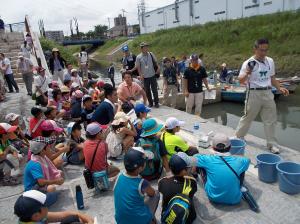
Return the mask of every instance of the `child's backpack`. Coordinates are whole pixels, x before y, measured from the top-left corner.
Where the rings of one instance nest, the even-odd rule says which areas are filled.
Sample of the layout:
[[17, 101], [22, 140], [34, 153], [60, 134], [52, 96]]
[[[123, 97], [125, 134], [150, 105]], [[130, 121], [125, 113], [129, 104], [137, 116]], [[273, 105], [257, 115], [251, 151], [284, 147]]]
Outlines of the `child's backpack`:
[[184, 181], [184, 185], [182, 193], [177, 194], [170, 200], [166, 209], [162, 214], [161, 221], [162, 224], [185, 224], [187, 219], [188, 218], [191, 206], [191, 199], [189, 198], [189, 194], [191, 190], [191, 180], [189, 179], [185, 179]]
[[140, 173], [142, 177], [143, 176], [154, 176], [161, 173], [163, 167], [162, 164], [162, 159], [160, 155], [160, 149], [159, 151], [160, 146], [160, 142], [159, 144], [160, 139], [156, 137], [152, 137], [154, 138], [141, 138], [137, 141], [136, 146], [138, 146], [142, 147], [145, 151], [149, 151], [153, 153], [153, 159], [146, 159], [146, 165], [144, 170]]

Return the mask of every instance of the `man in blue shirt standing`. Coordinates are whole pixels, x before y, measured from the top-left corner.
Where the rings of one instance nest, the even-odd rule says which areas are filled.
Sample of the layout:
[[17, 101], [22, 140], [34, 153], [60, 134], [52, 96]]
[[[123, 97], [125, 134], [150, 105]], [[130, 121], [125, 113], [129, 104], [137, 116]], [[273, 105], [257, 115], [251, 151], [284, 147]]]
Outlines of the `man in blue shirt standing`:
[[[229, 153], [231, 146], [229, 138], [223, 134], [216, 134], [213, 139], [213, 145], [214, 155], [202, 155], [198, 154], [193, 157], [194, 163], [196, 167], [200, 168], [200, 175], [201, 175], [206, 193], [210, 201], [217, 203], [232, 205], [240, 203], [242, 197], [241, 186], [244, 176], [245, 172], [248, 168], [250, 164], [250, 159], [242, 157], [235, 156], [231, 156]], [[238, 179], [234, 172], [227, 166], [230, 165], [235, 172], [241, 177]], [[228, 165], [224, 162], [226, 161]]]

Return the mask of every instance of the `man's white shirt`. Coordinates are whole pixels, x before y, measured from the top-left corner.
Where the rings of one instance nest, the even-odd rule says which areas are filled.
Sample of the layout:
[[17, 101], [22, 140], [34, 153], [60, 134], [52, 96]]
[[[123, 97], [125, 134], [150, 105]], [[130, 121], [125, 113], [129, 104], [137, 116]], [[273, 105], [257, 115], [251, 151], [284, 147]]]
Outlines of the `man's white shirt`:
[[247, 82], [250, 83], [250, 88], [272, 87], [271, 81], [271, 77], [275, 75], [275, 65], [273, 59], [269, 57], [265, 57], [265, 59], [263, 62], [255, 59], [253, 55], [252, 57], [245, 61], [243, 64], [239, 74], [239, 78], [245, 75], [247, 71], [248, 63], [250, 61], [256, 61], [256, 64], [248, 78]]

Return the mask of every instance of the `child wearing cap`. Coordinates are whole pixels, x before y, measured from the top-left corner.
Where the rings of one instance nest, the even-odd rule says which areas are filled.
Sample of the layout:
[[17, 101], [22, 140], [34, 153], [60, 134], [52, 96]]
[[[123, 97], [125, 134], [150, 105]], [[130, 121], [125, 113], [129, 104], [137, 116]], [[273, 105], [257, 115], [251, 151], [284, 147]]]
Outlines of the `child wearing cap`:
[[121, 155], [123, 151], [124, 152], [127, 152], [128, 149], [134, 145], [134, 138], [136, 135], [136, 131], [129, 117], [123, 112], [118, 112], [115, 116], [114, 120], [111, 125], [111, 131], [108, 135], [106, 139], [106, 141], [108, 144], [108, 148], [110, 156], [110, 157], [115, 158]]
[[84, 122], [84, 125], [85, 127], [92, 122], [92, 117], [96, 109], [96, 105], [93, 104], [93, 100], [91, 96], [89, 95], [84, 95], [82, 99], [83, 109], [82, 107], [81, 116], [81, 122]]
[[[88, 125], [86, 129], [86, 134], [87, 140], [84, 142], [83, 147], [83, 152], [85, 160], [85, 167], [88, 167], [91, 171], [92, 173], [96, 172], [100, 172], [106, 170], [109, 178], [112, 177], [116, 176], [120, 171], [118, 168], [108, 163], [107, 158], [108, 151], [108, 147], [106, 143], [103, 139], [103, 129], [108, 127], [101, 126], [98, 122], [93, 122]], [[92, 163], [94, 152], [95, 156], [93, 164]], [[97, 150], [96, 152], [94, 151]]]
[[100, 101], [98, 94], [98, 91], [96, 91], [97, 83], [97, 81], [92, 79], [90, 81], [89, 79], [88, 86], [88, 96], [89, 94], [92, 98], [92, 100], [94, 104], [98, 104]]
[[[212, 140], [213, 150], [213, 155], [194, 155], [197, 160], [197, 167], [200, 168], [200, 174], [204, 183], [204, 187], [208, 197], [212, 202], [232, 205], [240, 203], [242, 197], [241, 186], [244, 177], [245, 171], [249, 168], [250, 161], [248, 158], [233, 156], [231, 156], [229, 152], [231, 147], [230, 139], [225, 135], [220, 133], [216, 133]], [[240, 176], [240, 180], [237, 177], [229, 167], [230, 166]], [[227, 163], [226, 165], [225, 160]]]
[[71, 104], [70, 93], [70, 89], [65, 85], [60, 88], [62, 95], [61, 99], [62, 107], [62, 108], [65, 112], [64, 119], [69, 120], [71, 116], [70, 115]]
[[48, 139], [41, 137], [33, 139], [34, 140], [30, 141], [31, 159], [25, 166], [24, 175], [24, 187], [25, 191], [33, 190], [33, 189], [41, 191], [45, 193], [49, 196], [49, 206], [53, 204], [57, 201], [57, 194], [56, 190], [55, 185], [59, 185], [63, 184], [64, 180], [62, 176], [62, 172], [58, 170], [55, 166], [47, 156], [50, 152], [51, 143]]
[[170, 172], [167, 155], [168, 153], [165, 148], [164, 145], [157, 135], [162, 129], [163, 125], [157, 123], [155, 119], [149, 118], [143, 122], [143, 131], [141, 134], [141, 138], [136, 142], [136, 146], [142, 147], [145, 151], [145, 153], [149, 153], [150, 156], [146, 159], [145, 164], [144, 170], [139, 174], [144, 178], [149, 181], [151, 180], [158, 179], [161, 175], [164, 167], [167, 173]]
[[14, 137], [15, 136], [14, 132], [17, 130], [17, 126], [12, 126], [7, 123], [0, 123], [0, 174], [1, 184], [5, 186], [9, 186], [16, 185], [20, 183], [17, 179], [11, 176], [11, 171], [12, 169], [16, 170], [19, 169], [20, 160], [22, 159], [18, 152], [15, 148], [11, 146], [10, 139]]
[[83, 92], [81, 90], [77, 90], [72, 94], [73, 96], [73, 97], [71, 101], [71, 116], [74, 121], [80, 121], [81, 119], [82, 102]]
[[14, 205], [14, 214], [18, 216], [20, 224], [31, 223], [56, 223], [58, 222], [67, 224], [74, 223], [84, 223], [93, 224], [94, 220], [87, 215], [74, 211], [50, 212], [48, 212], [47, 202], [49, 201], [49, 197], [45, 194], [36, 190], [31, 190], [23, 193], [17, 200]]
[[178, 152], [184, 152], [189, 155], [191, 156], [198, 153], [197, 147], [188, 145], [186, 141], [185, 141], [179, 136], [175, 134], [180, 131], [180, 127], [184, 125], [184, 121], [179, 121], [176, 117], [171, 117], [166, 120], [165, 127], [166, 131], [162, 134], [161, 138], [165, 146], [168, 153], [168, 159], [170, 159], [172, 155], [176, 154]]
[[51, 145], [50, 149], [52, 150], [46, 152], [47, 157], [54, 163], [56, 167], [61, 167], [63, 163], [62, 154], [68, 152], [70, 147], [66, 144], [62, 144], [62, 143], [55, 145], [56, 144], [57, 136], [58, 136], [64, 132], [64, 129], [59, 127], [58, 126], [54, 120], [44, 120], [41, 125], [42, 133], [42, 137], [47, 138], [51, 142], [50, 146]]
[[82, 85], [82, 79], [78, 74], [78, 73], [77, 69], [72, 69], [71, 72], [71, 79], [73, 83], [77, 83], [79, 86], [80, 88]]
[[53, 92], [55, 89], [59, 89], [59, 85], [57, 81], [52, 81], [52, 82], [48, 84], [48, 88], [49, 87], [47, 91], [48, 101], [48, 103], [50, 99], [53, 99]]
[[146, 156], [143, 149], [140, 147], [134, 147], [129, 149], [124, 158], [124, 165], [127, 173], [121, 173], [116, 181], [114, 188], [114, 197], [115, 215], [115, 219], [118, 224], [145, 224], [156, 223], [155, 218], [155, 213], [159, 202], [160, 194], [156, 191], [153, 188], [148, 181], [142, 178], [139, 174], [143, 171], [145, 164], [145, 158]]
[[135, 141], [137, 141], [140, 137], [140, 136], [143, 131], [142, 125], [145, 120], [146, 120], [147, 116], [147, 115], [151, 110], [151, 109], [147, 107], [142, 103], [137, 103], [134, 108], [136, 115], [137, 119], [133, 122], [134, 126], [135, 127], [137, 132], [137, 136], [135, 137]]
[[158, 181], [158, 191], [162, 194], [163, 198], [162, 203], [162, 216], [166, 210], [171, 199], [175, 196], [184, 192], [184, 187], [189, 186], [191, 187], [189, 191], [184, 193], [189, 197], [191, 204], [188, 217], [187, 216], [186, 224], [192, 223], [197, 217], [196, 212], [193, 201], [194, 196], [197, 191], [197, 181], [193, 177], [189, 176], [189, 169], [196, 164], [195, 159], [190, 159], [184, 152], [180, 152], [175, 154], [171, 157], [169, 162], [169, 166], [174, 176], [168, 176], [163, 178]]
[[81, 137], [81, 126], [79, 122], [70, 122], [67, 127], [67, 133], [69, 137], [70, 135], [70, 139], [68, 144], [70, 148], [68, 152], [63, 156], [63, 160], [71, 164], [78, 165], [83, 163], [84, 161], [83, 148], [83, 144], [85, 140]]

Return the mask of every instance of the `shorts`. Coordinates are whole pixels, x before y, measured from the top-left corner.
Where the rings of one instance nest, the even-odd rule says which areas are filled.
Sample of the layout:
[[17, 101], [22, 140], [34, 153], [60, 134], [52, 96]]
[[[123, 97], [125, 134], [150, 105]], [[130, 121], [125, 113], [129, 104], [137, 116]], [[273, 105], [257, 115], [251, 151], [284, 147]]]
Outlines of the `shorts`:
[[83, 163], [84, 162], [80, 160], [79, 156], [79, 152], [77, 151], [78, 152], [73, 152], [69, 155], [68, 156], [65, 152], [62, 157], [63, 161], [74, 165], [79, 165]]

